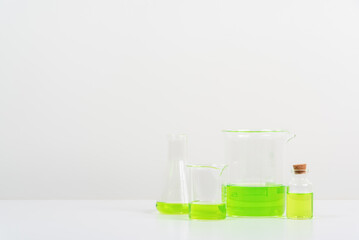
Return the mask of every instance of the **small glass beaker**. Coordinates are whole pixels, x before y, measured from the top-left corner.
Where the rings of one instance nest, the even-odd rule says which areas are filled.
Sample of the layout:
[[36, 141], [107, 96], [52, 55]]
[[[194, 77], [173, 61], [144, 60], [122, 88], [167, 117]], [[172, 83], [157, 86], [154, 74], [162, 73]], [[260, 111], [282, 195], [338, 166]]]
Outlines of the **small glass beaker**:
[[168, 155], [168, 160], [166, 170], [166, 177], [164, 180], [164, 186], [163, 190], [162, 195], [156, 204], [156, 207], [159, 212], [163, 214], [188, 214], [188, 183], [186, 179], [186, 171], [185, 162], [187, 158], [187, 136], [183, 134], [172, 134], [168, 136], [168, 144], [169, 148]]
[[187, 165], [190, 171], [189, 176], [190, 183], [189, 200], [189, 219], [214, 220], [226, 219], [226, 210], [225, 199], [222, 192], [225, 188], [223, 187], [224, 177], [224, 171], [227, 165]]

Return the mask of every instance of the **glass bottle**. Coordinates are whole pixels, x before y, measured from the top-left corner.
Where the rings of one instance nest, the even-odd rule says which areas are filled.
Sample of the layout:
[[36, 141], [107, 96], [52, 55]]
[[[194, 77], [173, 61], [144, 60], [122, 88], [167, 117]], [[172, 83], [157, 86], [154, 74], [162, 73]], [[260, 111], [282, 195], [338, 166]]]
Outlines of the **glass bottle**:
[[287, 192], [287, 208], [286, 212], [287, 218], [294, 219], [311, 219], [313, 216], [313, 196], [312, 185], [308, 178], [307, 173], [308, 173], [306, 164], [297, 164], [293, 166], [293, 171], [292, 178], [289, 184]]
[[169, 149], [168, 156], [168, 160], [166, 170], [166, 177], [164, 180], [164, 186], [161, 198], [156, 202], [156, 207], [159, 212], [163, 214], [188, 214], [188, 196], [186, 167], [185, 164], [187, 156], [187, 136], [182, 134], [173, 134], [168, 136], [168, 145]]

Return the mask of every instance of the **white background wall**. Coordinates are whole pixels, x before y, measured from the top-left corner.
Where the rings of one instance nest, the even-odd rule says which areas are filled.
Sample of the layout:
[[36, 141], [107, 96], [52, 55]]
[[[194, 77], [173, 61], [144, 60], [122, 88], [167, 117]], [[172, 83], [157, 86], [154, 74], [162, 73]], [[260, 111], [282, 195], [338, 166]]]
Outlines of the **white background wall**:
[[317, 199], [359, 199], [358, 183], [359, 155], [358, 147], [359, 125], [359, 2], [346, 0], [337, 1], [239, 0], [190, 0], [178, 1], [156, 0], [89, 0], [46, 0], [20, 1], [0, 0], [0, 199], [155, 199], [159, 191], [162, 167], [166, 159], [166, 133], [184, 132], [189, 134], [191, 161], [210, 162], [223, 160], [221, 130], [225, 128], [283, 128], [292, 130], [298, 135], [289, 148], [290, 161], [309, 161]]

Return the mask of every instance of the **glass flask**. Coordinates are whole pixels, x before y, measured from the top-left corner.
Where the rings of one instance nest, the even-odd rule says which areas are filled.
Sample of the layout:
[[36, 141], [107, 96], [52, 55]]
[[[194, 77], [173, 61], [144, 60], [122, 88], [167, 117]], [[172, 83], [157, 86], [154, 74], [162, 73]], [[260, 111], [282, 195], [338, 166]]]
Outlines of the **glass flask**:
[[224, 165], [186, 165], [189, 169], [190, 188], [189, 195], [189, 219], [214, 220], [226, 219], [226, 207], [225, 202], [222, 196], [223, 184], [223, 173], [226, 166]]
[[294, 164], [292, 172], [292, 177], [288, 187], [287, 194], [287, 208], [286, 212], [287, 218], [294, 219], [311, 219], [313, 216], [313, 196], [312, 185], [308, 178], [308, 172], [306, 164]]
[[226, 149], [225, 150], [226, 160], [228, 163], [228, 183], [226, 186], [226, 193], [227, 215], [235, 217], [238, 216], [282, 216], [285, 210], [285, 201], [286, 187], [283, 183], [284, 159], [284, 151], [286, 143], [296, 135], [283, 130], [225, 130]]
[[168, 160], [166, 168], [166, 176], [164, 180], [164, 186], [162, 194], [160, 198], [156, 203], [156, 207], [159, 212], [163, 214], [188, 214], [188, 192], [186, 170], [185, 162], [187, 158], [187, 136], [182, 134], [172, 134], [168, 136]]

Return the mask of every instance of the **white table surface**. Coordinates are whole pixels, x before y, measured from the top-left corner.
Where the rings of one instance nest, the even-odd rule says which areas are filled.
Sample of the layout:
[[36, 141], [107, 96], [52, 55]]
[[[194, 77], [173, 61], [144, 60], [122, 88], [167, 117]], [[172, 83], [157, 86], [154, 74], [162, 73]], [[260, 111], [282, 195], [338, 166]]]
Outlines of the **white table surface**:
[[0, 205], [0, 240], [25, 240], [29, 239], [40, 240], [63, 240], [122, 239], [207, 239], [254, 239], [258, 240], [283, 239], [293, 240], [298, 239], [321, 239], [325, 240], [336, 239], [340, 240], [349, 239], [359, 239], [359, 201], [315, 201], [314, 220], [290, 220], [283, 218], [229, 218], [219, 221], [190, 221], [187, 216], [172, 216], [158, 214], [155, 208], [155, 201], [91, 200], [24, 200], [1, 200]]

